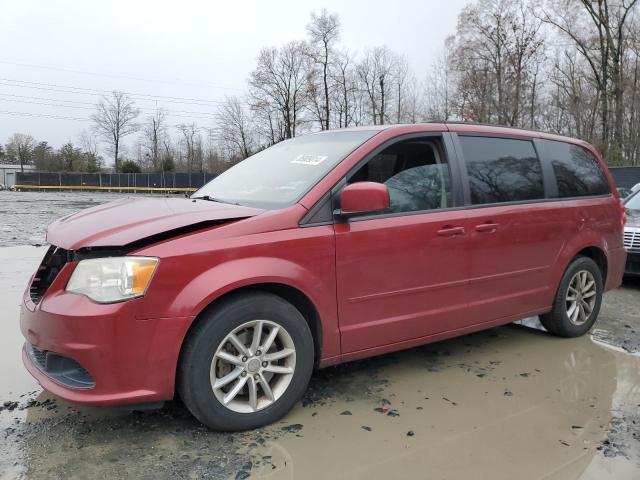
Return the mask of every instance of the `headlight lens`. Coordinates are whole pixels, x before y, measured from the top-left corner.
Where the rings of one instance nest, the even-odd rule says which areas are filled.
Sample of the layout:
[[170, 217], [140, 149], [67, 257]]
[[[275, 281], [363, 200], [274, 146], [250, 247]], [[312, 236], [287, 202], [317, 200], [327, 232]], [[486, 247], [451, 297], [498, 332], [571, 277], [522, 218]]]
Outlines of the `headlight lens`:
[[100, 303], [108, 303], [121, 301], [144, 295], [159, 262], [158, 258], [148, 257], [130, 257], [110, 257], [81, 260], [76, 267], [66, 287], [66, 291], [83, 294]]

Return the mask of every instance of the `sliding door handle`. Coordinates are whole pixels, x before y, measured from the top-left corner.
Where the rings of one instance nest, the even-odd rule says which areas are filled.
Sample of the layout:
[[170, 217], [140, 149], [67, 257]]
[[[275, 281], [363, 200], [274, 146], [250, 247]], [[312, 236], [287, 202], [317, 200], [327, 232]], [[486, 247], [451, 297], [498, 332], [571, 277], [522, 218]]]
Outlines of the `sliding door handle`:
[[500, 225], [497, 223], [489, 222], [478, 225], [476, 225], [475, 228], [476, 231], [486, 233], [492, 233], [496, 231]]
[[437, 231], [438, 236], [450, 237], [458, 235], [464, 235], [465, 233], [465, 229], [464, 227], [448, 226], [444, 226], [443, 228]]

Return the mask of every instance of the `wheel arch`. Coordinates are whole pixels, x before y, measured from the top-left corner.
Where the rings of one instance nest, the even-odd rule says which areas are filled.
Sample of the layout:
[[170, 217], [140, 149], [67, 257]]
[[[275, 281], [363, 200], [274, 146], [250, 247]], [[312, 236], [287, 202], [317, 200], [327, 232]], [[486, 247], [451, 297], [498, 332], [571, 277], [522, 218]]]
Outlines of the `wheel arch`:
[[[567, 262], [562, 264], [563, 270], [554, 292], [554, 299], [549, 311], [540, 316], [540, 321], [547, 331], [561, 337], [574, 337], [582, 335], [588, 331], [596, 320], [602, 300], [603, 291], [594, 297], [596, 302], [591, 304], [591, 308], [586, 315], [582, 307], [577, 312], [578, 302], [577, 296], [571, 299], [574, 308], [571, 313], [567, 310], [567, 305], [570, 300], [567, 295], [572, 282], [582, 267], [577, 268], [570, 272], [568, 271], [574, 263], [581, 261], [582, 266], [587, 258], [595, 263], [595, 269], [592, 265], [590, 268], [599, 270], [602, 277], [602, 289], [605, 283], [608, 267], [608, 262], [605, 250], [597, 246], [589, 245], [574, 252]], [[576, 285], [575, 295], [585, 285]], [[594, 286], [594, 293], [598, 294], [598, 288]], [[578, 319], [581, 323], [575, 323]], [[577, 313], [580, 317], [573, 315]]]
[[317, 367], [320, 361], [323, 342], [322, 324], [318, 310], [312, 300], [304, 292], [297, 288], [286, 283], [272, 282], [259, 282], [243, 285], [226, 291], [213, 299], [200, 310], [195, 317], [186, 331], [182, 339], [178, 361], [181, 355], [186, 340], [190, 334], [201, 321], [205, 318], [207, 313], [211, 311], [224, 302], [231, 301], [235, 298], [253, 292], [263, 292], [270, 293], [277, 296], [290, 303], [299, 311], [306, 321], [311, 331], [314, 344], [314, 365]]
[[316, 346], [315, 355], [323, 361], [340, 357], [340, 340], [336, 304], [335, 272], [322, 271], [319, 273], [300, 263], [288, 259], [266, 256], [258, 256], [228, 260], [202, 272], [190, 280], [171, 300], [171, 305], [166, 309], [174, 316], [187, 316], [193, 318], [180, 341], [180, 346], [184, 341], [187, 332], [191, 330], [193, 323], [201, 318], [202, 313], [230, 295], [236, 295], [240, 292], [250, 289], [266, 291], [278, 295], [298, 308], [310, 325]]
[[563, 250], [562, 254], [557, 258], [552, 283], [554, 287], [549, 300], [550, 305], [556, 293], [565, 272], [573, 260], [579, 256], [583, 256], [592, 259], [598, 266], [602, 274], [603, 285], [607, 285], [607, 277], [609, 269], [608, 260], [604, 245], [599, 242], [597, 238], [590, 238], [589, 241], [575, 242], [566, 246]]
[[607, 257], [604, 251], [600, 248], [596, 246], [588, 246], [576, 253], [573, 258], [575, 258], [579, 256], [583, 256], [592, 259], [598, 266], [602, 275], [603, 284], [605, 284], [607, 279], [608, 271], [608, 262]]

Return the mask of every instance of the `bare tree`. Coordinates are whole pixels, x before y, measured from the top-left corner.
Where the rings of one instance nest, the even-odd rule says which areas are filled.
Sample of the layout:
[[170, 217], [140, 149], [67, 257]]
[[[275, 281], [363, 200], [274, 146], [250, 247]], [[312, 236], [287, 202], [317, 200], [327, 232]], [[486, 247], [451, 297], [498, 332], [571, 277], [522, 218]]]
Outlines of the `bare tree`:
[[286, 138], [285, 125], [281, 109], [276, 105], [263, 96], [254, 92], [251, 97], [251, 102], [250, 106], [256, 130], [260, 137], [266, 139], [266, 146], [272, 145]]
[[329, 84], [330, 76], [330, 70], [333, 59], [334, 43], [339, 39], [340, 31], [340, 22], [337, 14], [329, 14], [326, 9], [322, 9], [318, 15], [314, 11], [311, 16], [311, 20], [307, 26], [307, 30], [310, 40], [310, 53], [315, 63], [320, 65], [323, 90], [324, 109], [323, 116], [320, 120], [321, 129], [325, 130], [330, 128], [330, 88]]
[[83, 130], [78, 137], [78, 141], [81, 147], [84, 152], [95, 157], [98, 157], [99, 151], [98, 141], [94, 135], [92, 135], [90, 131]]
[[143, 125], [142, 130], [144, 141], [144, 145], [148, 153], [147, 154], [154, 170], [162, 170], [162, 140], [167, 132], [167, 126], [166, 113], [163, 109], [159, 108], [151, 115], [147, 116]]
[[624, 102], [625, 110], [625, 116], [624, 123], [627, 127], [624, 143], [625, 163], [632, 165], [637, 165], [640, 160], [640, 115], [638, 115], [640, 107], [640, 24], [636, 17], [630, 25], [630, 33], [628, 37], [635, 40], [629, 42], [629, 50], [626, 63], [627, 68], [625, 77], [627, 87], [629, 91], [626, 97], [628, 100]]
[[398, 66], [399, 58], [397, 54], [385, 46], [380, 46], [367, 50], [363, 59], [358, 63], [357, 70], [359, 79], [368, 98], [373, 123], [383, 125], [387, 117], [387, 103], [389, 99], [390, 93], [393, 89], [393, 83]]
[[14, 133], [9, 139], [6, 145], [7, 156], [14, 159], [19, 162], [22, 174], [24, 171], [24, 165], [28, 165], [30, 162], [33, 149], [35, 145], [35, 140], [31, 135], [19, 133]]
[[455, 85], [454, 76], [450, 70], [451, 62], [451, 47], [454, 41], [454, 37], [448, 37], [445, 43], [445, 47], [442, 53], [433, 62], [425, 80], [424, 93], [425, 97], [424, 114], [427, 119], [433, 121], [448, 121], [453, 115], [453, 102], [455, 90]]
[[104, 97], [97, 106], [97, 112], [92, 117], [94, 132], [104, 139], [113, 149], [115, 168], [118, 172], [119, 160], [118, 156], [122, 139], [127, 136], [137, 131], [139, 127], [136, 120], [139, 115], [139, 111], [135, 106], [134, 102], [125, 94], [121, 92], [113, 91], [110, 97]]
[[[186, 151], [186, 156], [187, 172], [191, 173], [195, 164], [197, 165], [196, 161], [198, 156], [198, 145], [200, 138], [198, 125], [194, 123], [188, 124], [180, 124], [176, 126], [182, 135]], [[202, 163], [200, 166], [202, 171]]]
[[394, 74], [395, 74], [396, 100], [396, 123], [398, 124], [402, 123], [404, 117], [403, 114], [403, 105], [404, 95], [409, 94], [409, 90], [407, 87], [412, 81], [409, 69], [409, 65], [406, 57], [402, 56], [398, 56]]
[[401, 113], [398, 117], [398, 123], [416, 123], [425, 120], [424, 87], [420, 82], [418, 82], [413, 74], [409, 73], [403, 83], [403, 87], [401, 93], [402, 96], [398, 103]]
[[364, 57], [357, 65], [356, 69], [362, 90], [366, 95], [368, 99], [372, 122], [376, 126], [378, 115], [378, 97], [376, 89], [377, 72], [373, 54], [372, 54], [371, 50], [367, 50]]
[[[214, 122], [203, 137], [198, 126], [186, 120], [175, 129], [167, 130], [165, 112], [160, 110], [146, 118], [137, 146], [121, 140], [136, 129], [137, 108], [126, 95], [116, 92], [102, 100], [93, 119], [93, 130], [112, 147], [117, 169], [128, 146], [133, 157], [148, 162], [148, 168], [219, 171], [266, 146], [314, 129], [433, 120], [456, 120], [494, 123], [543, 130], [583, 138], [597, 146], [610, 163], [640, 164], [640, 0], [470, 0], [459, 16], [455, 32], [445, 40], [443, 52], [426, 73], [413, 71], [406, 58], [383, 45], [364, 49], [361, 55], [347, 52], [340, 44], [341, 25], [338, 16], [323, 10], [313, 14], [306, 26], [306, 41], [293, 40], [277, 48], [263, 48], [249, 77], [247, 95], [226, 98], [213, 113]], [[58, 169], [62, 153], [41, 145], [34, 156], [39, 164]], [[89, 168], [89, 158], [97, 159], [97, 145], [81, 140], [86, 160], [67, 162], [74, 168]], [[18, 159], [17, 147], [12, 146], [9, 155]], [[28, 147], [19, 157], [29, 162]]]
[[216, 122], [216, 132], [218, 140], [232, 150], [241, 160], [251, 155], [254, 149], [254, 141], [252, 133], [252, 121], [246, 108], [244, 100], [237, 96], [227, 96], [224, 102], [219, 106], [215, 116]]
[[534, 90], [533, 84], [539, 64], [543, 58], [544, 43], [540, 31], [541, 22], [530, 14], [524, 0], [480, 0], [464, 8], [460, 16], [451, 59], [452, 66], [458, 76], [459, 99], [464, 106], [460, 110], [463, 119], [514, 126], [524, 125], [524, 117], [528, 112], [528, 99]]
[[354, 105], [353, 98], [357, 93], [357, 83], [351, 56], [347, 51], [337, 53], [334, 63], [334, 67], [332, 70], [332, 82], [335, 86], [331, 100], [335, 106], [334, 111], [337, 111], [337, 124], [339, 128], [349, 126], [353, 120], [353, 111]]
[[227, 160], [233, 155], [226, 155], [218, 140], [218, 135], [216, 127], [205, 127], [206, 135], [206, 141], [204, 158], [206, 172], [221, 173], [232, 163]]
[[[624, 71], [625, 51], [628, 47], [627, 38], [630, 30], [628, 24], [638, 0], [548, 0], [539, 14], [544, 21], [555, 27], [573, 42], [574, 46], [587, 62], [591, 70], [600, 99], [601, 145], [606, 154], [613, 144], [615, 161], [620, 161], [622, 147], [624, 114]], [[610, 112], [612, 105], [614, 110], [613, 119], [613, 136], [611, 136], [611, 117]]]
[[[305, 105], [305, 97], [304, 92], [308, 82], [309, 65], [307, 51], [307, 46], [304, 42], [292, 41], [280, 48], [265, 48], [259, 54], [257, 68], [251, 73], [249, 82], [251, 90], [252, 104], [254, 108], [263, 110], [270, 123], [271, 130], [274, 131], [272, 114], [276, 112], [282, 121], [284, 139], [294, 137], [302, 119], [302, 115]], [[277, 141], [283, 138], [276, 139], [275, 133], [272, 138]]]
[[550, 88], [547, 88], [545, 104], [537, 107], [542, 111], [538, 112], [543, 129], [554, 132], [591, 140], [597, 139], [597, 127], [600, 97], [589, 75], [589, 68], [582, 57], [576, 52], [563, 51], [558, 53], [548, 72], [546, 72]]

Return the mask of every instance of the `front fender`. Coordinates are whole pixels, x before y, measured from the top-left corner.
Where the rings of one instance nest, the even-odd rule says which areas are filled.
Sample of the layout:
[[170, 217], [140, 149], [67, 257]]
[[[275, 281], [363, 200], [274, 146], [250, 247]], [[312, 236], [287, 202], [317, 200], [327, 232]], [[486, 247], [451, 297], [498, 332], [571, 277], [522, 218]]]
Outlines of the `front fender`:
[[323, 282], [311, 271], [298, 264], [284, 259], [268, 257], [255, 257], [233, 260], [220, 264], [200, 274], [187, 283], [184, 287], [175, 297], [168, 309], [173, 312], [189, 312], [188, 315], [196, 316], [212, 302], [223, 295], [239, 288], [262, 283], [274, 283], [283, 284], [298, 289], [308, 297], [317, 306], [318, 300], [314, 298], [324, 287]]
[[[322, 280], [314, 271], [290, 260], [264, 256], [228, 260], [200, 273], [183, 284], [180, 288], [166, 304], [165, 315], [173, 317], [190, 317], [194, 319], [213, 302], [228, 293], [241, 288], [265, 283], [285, 285], [296, 289], [306, 296], [315, 307], [321, 320], [323, 344], [321, 358], [339, 355], [339, 335], [334, 284]], [[148, 311], [149, 318], [155, 316], [152, 312]]]

